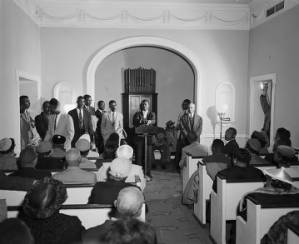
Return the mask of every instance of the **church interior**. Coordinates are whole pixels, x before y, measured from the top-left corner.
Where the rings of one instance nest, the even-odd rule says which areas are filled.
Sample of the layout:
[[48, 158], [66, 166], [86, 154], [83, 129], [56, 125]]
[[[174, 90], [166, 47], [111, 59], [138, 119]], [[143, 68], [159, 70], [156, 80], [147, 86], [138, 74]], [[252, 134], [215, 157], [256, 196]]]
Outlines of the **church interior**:
[[0, 232], [0, 243], [73, 244], [194, 244], [295, 244], [299, 243], [299, 114], [299, 84], [297, 71], [299, 66], [299, 0], [41, 0], [0, 0]]

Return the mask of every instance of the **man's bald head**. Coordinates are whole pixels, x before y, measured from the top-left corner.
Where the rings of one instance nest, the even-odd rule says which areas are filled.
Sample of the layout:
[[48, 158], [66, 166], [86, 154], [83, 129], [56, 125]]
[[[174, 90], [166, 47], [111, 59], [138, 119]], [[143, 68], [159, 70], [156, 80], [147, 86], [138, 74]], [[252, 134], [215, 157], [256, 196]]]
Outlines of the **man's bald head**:
[[142, 192], [136, 187], [126, 187], [121, 190], [118, 195], [117, 199], [114, 204], [117, 209], [117, 211], [123, 216], [138, 217], [142, 214], [141, 213], [142, 206], [144, 202], [144, 197]]
[[66, 156], [65, 157], [67, 162], [69, 166], [79, 166], [81, 159], [80, 151], [77, 149], [73, 148], [71, 149], [66, 152]]

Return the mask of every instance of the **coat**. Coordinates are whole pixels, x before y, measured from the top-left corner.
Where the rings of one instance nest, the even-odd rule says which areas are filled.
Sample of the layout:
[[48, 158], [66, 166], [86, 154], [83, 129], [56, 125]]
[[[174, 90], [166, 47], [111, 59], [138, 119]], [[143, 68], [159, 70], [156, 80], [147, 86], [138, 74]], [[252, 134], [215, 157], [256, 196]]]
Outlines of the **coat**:
[[[70, 149], [71, 147], [71, 142], [74, 136], [74, 127], [73, 122], [71, 118], [68, 114], [62, 113], [58, 114], [60, 115], [53, 114], [49, 116], [49, 125], [47, 133], [44, 140], [46, 141], [50, 141], [55, 134], [64, 136], [66, 139], [65, 145], [65, 149]], [[57, 115], [56, 128], [55, 127], [55, 121]]]
[[188, 138], [189, 133], [193, 132], [196, 133], [197, 137], [197, 140], [200, 141], [200, 137], [202, 132], [202, 119], [198, 114], [194, 113], [194, 115], [192, 119], [192, 123], [190, 123], [189, 115], [190, 114], [186, 113], [182, 115], [180, 124], [181, 126], [181, 131], [183, 138]]
[[[74, 136], [72, 142], [72, 147], [75, 147], [75, 144], [78, 140], [82, 134], [81, 129], [80, 131], [79, 119], [78, 115], [77, 108], [73, 109], [74, 110], [69, 111], [69, 115], [70, 115], [73, 121], [74, 127]], [[90, 135], [91, 139], [91, 142], [93, 139], [93, 133], [94, 135], [92, 121], [90, 113], [84, 108], [83, 109], [83, 127], [84, 133], [88, 133]]]
[[123, 139], [123, 115], [119, 112], [115, 112], [114, 122], [113, 123], [112, 113], [110, 110], [102, 115], [101, 130], [102, 135], [104, 140], [104, 144], [105, 144], [107, 140], [112, 133], [118, 133], [120, 137], [120, 139]]
[[78, 167], [68, 167], [67, 169], [61, 172], [57, 173], [53, 175], [53, 178], [62, 182], [65, 184], [95, 184], [97, 180], [96, 179], [96, 174], [92, 172], [88, 172], [83, 170]]

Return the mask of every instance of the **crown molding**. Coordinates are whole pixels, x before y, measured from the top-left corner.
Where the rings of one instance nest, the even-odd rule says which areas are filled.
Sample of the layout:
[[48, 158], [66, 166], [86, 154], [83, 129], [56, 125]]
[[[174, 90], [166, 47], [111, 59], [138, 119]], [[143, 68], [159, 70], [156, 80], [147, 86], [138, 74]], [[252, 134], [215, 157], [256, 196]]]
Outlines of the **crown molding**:
[[174, 3], [140, 2], [114, 2], [71, 0], [66, 1], [48, 0], [14, 0], [17, 5], [38, 25], [42, 27], [106, 28], [150, 29], [177, 29], [181, 30], [196, 29], [202, 29], [207, 30], [211, 29], [228, 30], [248, 30], [250, 27], [250, 7], [246, 4], [208, 4], [186, 3]]
[[251, 28], [254, 28], [276, 17], [289, 10], [293, 8], [299, 4], [299, 0], [285, 0], [284, 6], [285, 5], [284, 9], [272, 15], [273, 16], [266, 17], [266, 10], [281, 2], [283, 0], [253, 0], [249, 5], [251, 14], [250, 21]]

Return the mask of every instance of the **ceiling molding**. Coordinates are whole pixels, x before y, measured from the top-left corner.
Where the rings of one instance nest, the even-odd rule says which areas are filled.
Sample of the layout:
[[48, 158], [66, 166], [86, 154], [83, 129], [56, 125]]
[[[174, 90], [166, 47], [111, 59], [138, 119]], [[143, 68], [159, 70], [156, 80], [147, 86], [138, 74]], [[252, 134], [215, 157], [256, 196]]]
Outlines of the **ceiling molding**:
[[186, 3], [136, 2], [112, 1], [114, 2], [69, 0], [68, 1], [42, 0], [14, 0], [19, 7], [23, 9], [25, 13], [29, 15], [33, 21], [41, 27], [59, 27], [102, 28], [110, 28], [149, 29], [178, 29], [182, 30], [189, 29], [208, 29], [231, 30], [248, 30], [250, 27], [250, 7], [246, 4], [208, 4]]
[[283, 0], [254, 0], [249, 4], [251, 15], [251, 28], [254, 28], [266, 22], [293, 8], [297, 5], [299, 4], [299, 0], [285, 0], [284, 6], [285, 5], [284, 9], [276, 13], [269, 17], [266, 17], [266, 10], [270, 8], [278, 3], [282, 1]]

